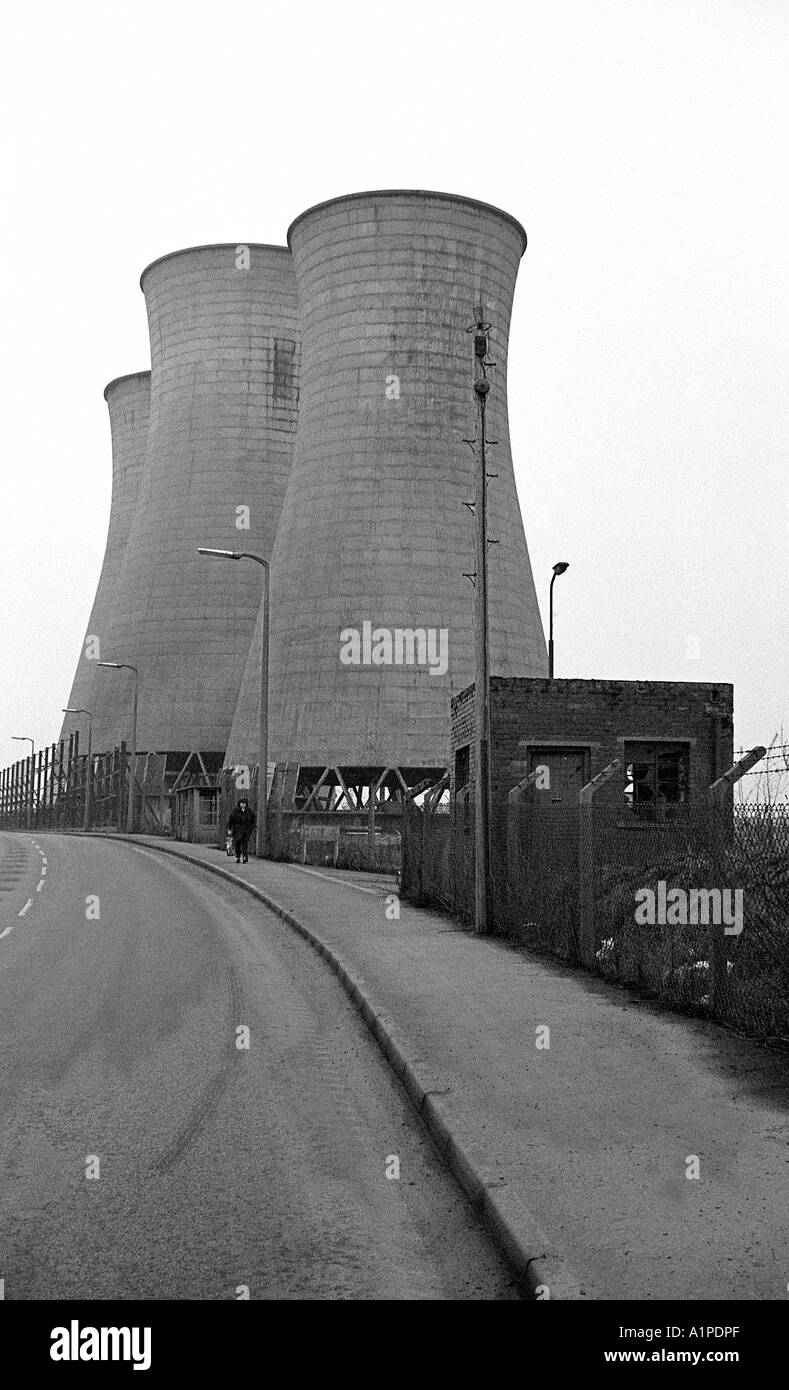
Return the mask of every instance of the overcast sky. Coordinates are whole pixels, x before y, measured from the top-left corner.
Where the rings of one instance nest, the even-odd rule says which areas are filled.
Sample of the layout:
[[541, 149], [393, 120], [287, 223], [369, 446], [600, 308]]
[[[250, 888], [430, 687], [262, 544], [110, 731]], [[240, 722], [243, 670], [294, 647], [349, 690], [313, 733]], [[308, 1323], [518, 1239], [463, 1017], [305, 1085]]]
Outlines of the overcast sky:
[[509, 386], [512, 445], [523, 515], [544, 618], [552, 563], [569, 559], [571, 569], [556, 584], [556, 675], [734, 682], [737, 745], [768, 742], [782, 723], [789, 742], [787, 398], [789, 7], [785, 0], [416, 0], [273, 4], [4, 0], [0, 12], [0, 269], [3, 413], [0, 522], [0, 767], [24, 754], [12, 733], [51, 743], [58, 733], [99, 575], [110, 503], [110, 433], [103, 388], [111, 378], [151, 366], [139, 272], [152, 258], [181, 247], [210, 242], [282, 242], [292, 217], [319, 200], [362, 189], [412, 187], [460, 193], [497, 204], [523, 221], [529, 238], [515, 299]]

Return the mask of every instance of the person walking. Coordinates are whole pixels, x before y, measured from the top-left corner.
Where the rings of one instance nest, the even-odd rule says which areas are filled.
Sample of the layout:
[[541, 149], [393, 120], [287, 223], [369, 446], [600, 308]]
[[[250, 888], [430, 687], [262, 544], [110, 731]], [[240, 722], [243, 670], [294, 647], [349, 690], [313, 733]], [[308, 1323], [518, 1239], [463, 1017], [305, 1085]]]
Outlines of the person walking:
[[230, 816], [228, 823], [228, 830], [232, 837], [237, 862], [248, 863], [248, 848], [249, 840], [256, 827], [256, 816], [246, 798], [241, 797]]

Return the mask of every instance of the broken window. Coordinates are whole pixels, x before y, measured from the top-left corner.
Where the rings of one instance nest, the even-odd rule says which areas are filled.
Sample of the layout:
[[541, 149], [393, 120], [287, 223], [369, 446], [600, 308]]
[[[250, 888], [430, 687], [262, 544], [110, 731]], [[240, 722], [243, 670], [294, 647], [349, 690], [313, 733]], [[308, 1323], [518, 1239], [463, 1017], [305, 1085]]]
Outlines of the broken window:
[[677, 807], [687, 801], [688, 775], [688, 745], [679, 743], [633, 743], [625, 743], [625, 762], [626, 774], [625, 799], [635, 815], [645, 819], [661, 819], [673, 813]]
[[455, 755], [455, 792], [458, 792], [468, 785], [470, 777], [470, 745], [465, 745], [457, 749]]

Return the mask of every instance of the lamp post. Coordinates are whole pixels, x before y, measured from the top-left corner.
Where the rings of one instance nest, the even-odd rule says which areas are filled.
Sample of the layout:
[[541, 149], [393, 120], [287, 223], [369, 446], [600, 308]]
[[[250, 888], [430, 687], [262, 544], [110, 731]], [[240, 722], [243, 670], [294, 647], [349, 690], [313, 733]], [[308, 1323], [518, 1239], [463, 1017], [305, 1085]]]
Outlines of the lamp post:
[[548, 654], [549, 666], [548, 675], [549, 679], [553, 679], [554, 675], [554, 651], [553, 628], [553, 586], [557, 576], [564, 573], [569, 567], [569, 562], [557, 562], [553, 567], [553, 572], [550, 584], [549, 599], [549, 639]]
[[135, 666], [125, 663], [98, 661], [97, 666], [114, 669], [128, 669], [134, 673], [134, 683], [129, 778], [127, 810], [127, 833], [134, 833], [134, 783], [136, 768], [138, 697], [139, 671]]
[[83, 829], [87, 831], [90, 824], [93, 770], [92, 765], [92, 712], [81, 708], [64, 707], [62, 712], [73, 714], [85, 714], [88, 718], [88, 733], [87, 766], [84, 818]]
[[30, 769], [28, 777], [28, 785], [26, 789], [26, 827], [29, 832], [31, 828], [32, 798], [33, 792], [33, 762], [35, 754], [35, 749], [34, 740], [28, 736], [11, 736], [13, 741], [23, 741], [31, 743], [30, 765]]
[[198, 547], [198, 553], [209, 558], [238, 561], [251, 560], [263, 567], [263, 622], [259, 706], [259, 752], [256, 839], [256, 857], [264, 857], [267, 846], [267, 778], [268, 756], [269, 616], [269, 562], [256, 553]]

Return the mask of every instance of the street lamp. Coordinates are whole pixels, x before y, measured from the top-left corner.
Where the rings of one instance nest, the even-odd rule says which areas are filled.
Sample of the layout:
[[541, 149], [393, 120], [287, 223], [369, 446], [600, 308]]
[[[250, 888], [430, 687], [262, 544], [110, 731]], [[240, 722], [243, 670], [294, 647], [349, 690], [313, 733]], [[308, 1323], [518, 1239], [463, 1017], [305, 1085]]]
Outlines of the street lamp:
[[84, 714], [88, 716], [89, 723], [88, 728], [87, 770], [83, 829], [87, 831], [90, 824], [90, 818], [92, 794], [93, 769], [92, 762], [92, 712], [81, 708], [63, 707], [62, 712], [73, 714]]
[[267, 560], [255, 553], [199, 547], [197, 553], [212, 558], [238, 561], [247, 559], [258, 563], [263, 569], [263, 625], [260, 682], [259, 711], [259, 758], [256, 837], [256, 857], [264, 857], [267, 843], [267, 818], [268, 717], [269, 609], [269, 565]]
[[13, 741], [25, 741], [31, 743], [30, 768], [27, 791], [26, 802], [26, 827], [28, 831], [31, 829], [31, 820], [33, 789], [33, 762], [35, 754], [34, 740], [28, 736], [11, 736]]
[[557, 562], [553, 567], [553, 573], [550, 585], [550, 589], [549, 608], [550, 612], [549, 623], [549, 645], [548, 649], [549, 669], [548, 673], [549, 679], [553, 679], [554, 673], [554, 653], [553, 630], [553, 587], [556, 577], [564, 573], [569, 567], [569, 562]]
[[127, 812], [127, 833], [134, 833], [134, 783], [136, 768], [137, 726], [139, 671], [135, 666], [125, 663], [99, 661], [96, 665], [107, 668], [131, 670], [134, 674], [134, 687], [132, 721], [128, 795]]

